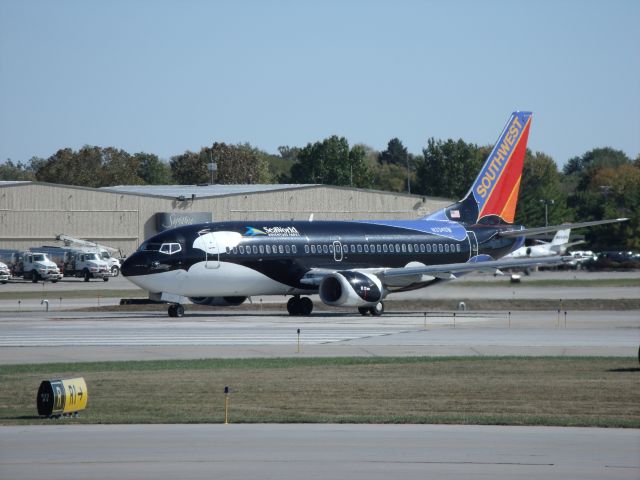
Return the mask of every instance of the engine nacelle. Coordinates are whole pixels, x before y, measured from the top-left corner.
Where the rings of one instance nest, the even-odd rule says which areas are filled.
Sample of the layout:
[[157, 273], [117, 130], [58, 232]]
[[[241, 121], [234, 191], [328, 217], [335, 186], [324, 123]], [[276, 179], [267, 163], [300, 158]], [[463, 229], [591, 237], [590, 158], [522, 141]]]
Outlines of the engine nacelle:
[[227, 296], [223, 297], [189, 297], [189, 299], [192, 303], [200, 305], [219, 306], [237, 306], [243, 303], [247, 298], [243, 296]]
[[363, 272], [349, 271], [339, 271], [325, 276], [319, 286], [319, 295], [321, 300], [326, 304], [332, 306], [353, 306], [357, 307], [374, 306], [383, 299], [383, 290], [381, 281], [374, 275]]

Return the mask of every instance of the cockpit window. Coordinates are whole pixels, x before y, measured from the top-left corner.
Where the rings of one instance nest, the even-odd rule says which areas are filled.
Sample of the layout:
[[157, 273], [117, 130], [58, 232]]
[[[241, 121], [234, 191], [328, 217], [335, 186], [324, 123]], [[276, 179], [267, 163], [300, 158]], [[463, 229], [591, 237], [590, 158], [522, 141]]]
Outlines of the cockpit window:
[[164, 243], [160, 246], [159, 251], [162, 253], [168, 254], [169, 255], [177, 253], [182, 249], [180, 244], [178, 243]]
[[162, 245], [158, 243], [146, 242], [140, 246], [139, 250], [142, 251], [159, 251], [161, 246]]

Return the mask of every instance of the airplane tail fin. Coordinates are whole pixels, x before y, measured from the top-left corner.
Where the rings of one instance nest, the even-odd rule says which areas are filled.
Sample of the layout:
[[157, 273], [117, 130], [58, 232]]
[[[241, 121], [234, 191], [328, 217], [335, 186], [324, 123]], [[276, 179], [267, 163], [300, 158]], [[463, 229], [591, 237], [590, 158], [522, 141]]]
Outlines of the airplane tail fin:
[[514, 223], [515, 214], [532, 113], [515, 111], [511, 116], [468, 193], [462, 200], [426, 218], [435, 219], [447, 219], [462, 222], [466, 224], [487, 223], [493, 224], [500, 223]]
[[552, 245], [561, 245], [568, 244], [569, 242], [570, 235], [571, 229], [566, 229], [564, 230], [558, 230], [551, 242]]

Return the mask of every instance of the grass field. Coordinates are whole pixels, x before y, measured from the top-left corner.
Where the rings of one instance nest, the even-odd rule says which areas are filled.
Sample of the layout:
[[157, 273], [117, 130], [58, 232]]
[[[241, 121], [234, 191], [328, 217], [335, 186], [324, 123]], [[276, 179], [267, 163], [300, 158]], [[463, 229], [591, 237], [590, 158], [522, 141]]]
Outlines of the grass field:
[[[506, 357], [465, 358], [397, 357], [370, 358], [264, 359], [125, 362], [0, 366], [0, 424], [105, 423], [221, 423], [224, 417], [224, 386], [231, 386], [229, 419], [233, 422], [440, 423], [477, 424], [555, 425], [640, 428], [640, 372], [636, 358]], [[59, 420], [41, 419], [36, 416], [36, 393], [41, 380], [83, 376], [87, 383], [89, 396], [88, 409], [77, 419]]]

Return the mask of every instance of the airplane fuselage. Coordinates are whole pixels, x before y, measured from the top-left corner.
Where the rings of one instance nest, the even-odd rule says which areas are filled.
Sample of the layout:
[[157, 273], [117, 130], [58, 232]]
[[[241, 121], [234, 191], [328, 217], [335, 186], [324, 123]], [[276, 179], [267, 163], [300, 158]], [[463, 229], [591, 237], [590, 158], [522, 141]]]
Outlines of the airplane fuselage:
[[[165, 292], [192, 297], [227, 296], [243, 296], [277, 294], [293, 295], [317, 293], [318, 287], [305, 281], [305, 275], [315, 269], [332, 271], [355, 270], [363, 271], [419, 265], [435, 265], [467, 262], [474, 257], [500, 258], [518, 246], [518, 238], [502, 238], [495, 236], [502, 226], [465, 226], [455, 221], [422, 220], [411, 221], [289, 221], [218, 222], [180, 227], [157, 235], [146, 241], [123, 265], [123, 273], [136, 284], [152, 292]], [[424, 277], [416, 281], [387, 285], [387, 292], [420, 288], [438, 280]]]

